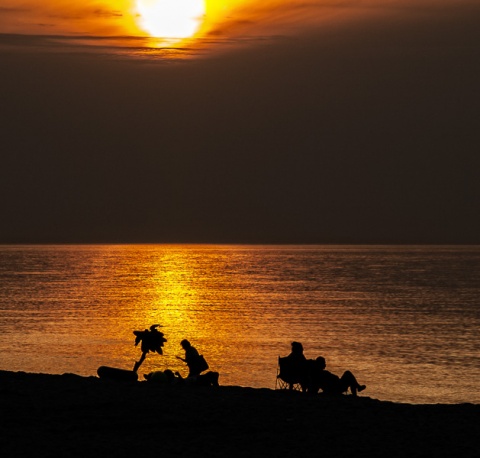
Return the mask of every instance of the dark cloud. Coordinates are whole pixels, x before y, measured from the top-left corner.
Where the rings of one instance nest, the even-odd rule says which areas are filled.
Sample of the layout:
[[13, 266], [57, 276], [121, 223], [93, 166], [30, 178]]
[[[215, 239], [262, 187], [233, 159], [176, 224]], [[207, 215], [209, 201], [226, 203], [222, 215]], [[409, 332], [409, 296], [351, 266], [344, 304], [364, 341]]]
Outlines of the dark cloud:
[[123, 17], [123, 14], [119, 11], [109, 10], [101, 9], [97, 9], [93, 11], [94, 15], [101, 17]]
[[53, 19], [72, 20], [77, 20], [84, 19], [90, 17], [113, 18], [120, 18], [124, 16], [120, 11], [116, 10], [112, 10], [96, 8], [87, 6], [83, 8], [76, 8], [70, 12], [65, 11], [61, 13], [48, 13], [46, 16]]
[[[62, 54], [67, 55], [71, 53], [88, 55], [92, 60], [113, 59], [138, 59], [144, 61], [171, 63], [194, 53], [201, 54], [196, 51], [187, 47], [153, 46], [149, 38], [141, 37], [115, 37], [88, 35], [54, 35], [50, 34], [36, 35], [8, 34], [0, 34], [0, 52], [7, 53], [20, 53], [27, 55], [32, 53], [51, 54]], [[50, 25], [44, 24], [45, 28]]]
[[275, 39], [264, 44], [168, 65], [157, 65], [151, 61], [80, 58], [74, 55], [3, 53], [0, 91], [0, 111], [2, 142], [2, 166], [0, 173], [1, 242], [134, 242], [349, 242], [479, 243], [480, 159], [480, 102], [475, 92], [480, 78], [480, 7], [466, 14], [432, 15], [422, 18], [407, 16], [382, 22], [372, 21], [320, 29], [300, 37]]

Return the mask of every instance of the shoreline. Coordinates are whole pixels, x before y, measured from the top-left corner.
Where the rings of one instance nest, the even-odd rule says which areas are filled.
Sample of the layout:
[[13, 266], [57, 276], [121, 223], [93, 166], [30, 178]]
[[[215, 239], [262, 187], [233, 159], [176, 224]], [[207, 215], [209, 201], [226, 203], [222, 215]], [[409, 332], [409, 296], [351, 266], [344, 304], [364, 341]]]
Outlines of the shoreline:
[[372, 399], [366, 396], [309, 396], [296, 392], [234, 386], [206, 387], [166, 386], [143, 382], [116, 382], [70, 374], [57, 375], [0, 371], [0, 399], [3, 437], [0, 442], [0, 453], [4, 456], [88, 456], [124, 456], [140, 453], [151, 453], [221, 457], [260, 456], [305, 456], [309, 454], [345, 456], [421, 456], [425, 455], [475, 457], [480, 449], [480, 404], [402, 404]]

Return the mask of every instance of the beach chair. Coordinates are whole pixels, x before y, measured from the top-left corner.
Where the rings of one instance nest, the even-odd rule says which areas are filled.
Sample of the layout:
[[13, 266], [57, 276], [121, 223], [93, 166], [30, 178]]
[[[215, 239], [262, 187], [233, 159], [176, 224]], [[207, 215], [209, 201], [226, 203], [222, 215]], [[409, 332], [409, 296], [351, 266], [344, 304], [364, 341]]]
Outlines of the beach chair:
[[301, 391], [302, 389], [301, 382], [305, 376], [302, 372], [297, 366], [293, 364], [289, 358], [285, 357], [278, 357], [277, 373], [276, 380], [275, 389], [283, 390], [287, 389]]

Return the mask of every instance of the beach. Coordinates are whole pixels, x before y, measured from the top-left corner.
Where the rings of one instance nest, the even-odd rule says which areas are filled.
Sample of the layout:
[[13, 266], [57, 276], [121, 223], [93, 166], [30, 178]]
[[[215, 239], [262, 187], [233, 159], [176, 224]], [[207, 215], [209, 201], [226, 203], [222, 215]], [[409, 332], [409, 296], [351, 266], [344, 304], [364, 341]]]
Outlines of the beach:
[[56, 375], [0, 371], [1, 438], [0, 453], [2, 457], [34, 456], [39, 457], [67, 456], [72, 457], [114, 457], [143, 455], [220, 457], [265, 456], [378, 456], [401, 457], [440, 456], [475, 457], [480, 449], [480, 404], [439, 404], [420, 405], [402, 404], [372, 399], [366, 395], [355, 398], [351, 396], [330, 397], [305, 395], [299, 392], [231, 386], [210, 387], [168, 386], [146, 382], [120, 382], [70, 374]]

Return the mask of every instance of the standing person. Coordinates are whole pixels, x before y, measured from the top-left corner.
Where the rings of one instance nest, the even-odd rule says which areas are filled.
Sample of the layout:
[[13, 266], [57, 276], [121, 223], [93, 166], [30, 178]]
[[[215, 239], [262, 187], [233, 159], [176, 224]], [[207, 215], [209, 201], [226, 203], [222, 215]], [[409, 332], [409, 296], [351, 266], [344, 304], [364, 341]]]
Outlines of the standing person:
[[202, 355], [199, 354], [195, 347], [194, 348], [188, 340], [184, 339], [180, 343], [182, 347], [185, 351], [185, 356], [184, 358], [177, 356], [177, 359], [184, 361], [187, 365], [189, 369], [189, 373], [187, 378], [192, 377], [196, 377], [200, 375], [200, 373], [208, 369], [209, 367]]

